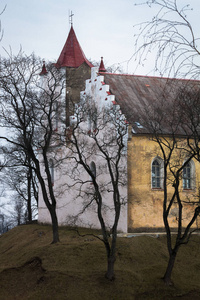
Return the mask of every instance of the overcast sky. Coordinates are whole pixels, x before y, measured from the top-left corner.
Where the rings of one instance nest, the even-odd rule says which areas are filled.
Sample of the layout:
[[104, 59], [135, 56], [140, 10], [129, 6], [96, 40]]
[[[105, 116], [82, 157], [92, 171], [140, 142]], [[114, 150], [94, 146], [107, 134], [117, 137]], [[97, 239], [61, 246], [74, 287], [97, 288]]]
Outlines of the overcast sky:
[[[67, 38], [70, 29], [69, 18], [69, 11], [73, 11], [73, 26], [80, 44], [87, 58], [98, 61], [102, 55], [105, 63], [109, 66], [115, 63], [123, 63], [124, 72], [146, 75], [152, 69], [154, 64], [152, 60], [148, 59], [145, 63], [144, 67], [140, 68], [135, 71], [136, 64], [133, 58], [127, 67], [127, 62], [132, 56], [134, 52], [134, 30], [133, 25], [150, 19], [157, 11], [144, 6], [134, 6], [135, 3], [147, 2], [144, 0], [0, 0], [0, 11], [3, 10], [6, 4], [6, 9], [0, 17], [2, 29], [4, 30], [3, 40], [0, 43], [0, 55], [6, 56], [5, 48], [8, 52], [10, 46], [14, 54], [17, 54], [21, 46], [26, 54], [34, 53], [43, 59], [56, 61], [57, 60]], [[179, 4], [189, 3], [194, 7], [194, 11], [188, 13], [188, 17], [192, 24], [195, 31], [199, 36], [200, 0], [176, 0]]]
[[[3, 38], [0, 44], [0, 55], [6, 55], [2, 47], [9, 49], [9, 45], [12, 49], [13, 53], [17, 53], [21, 46], [26, 54], [34, 52], [39, 56], [47, 60], [57, 60], [66, 40], [70, 28], [69, 19], [69, 11], [73, 11], [73, 26], [80, 44], [87, 58], [98, 61], [102, 55], [104, 57], [104, 61], [107, 65], [111, 65], [115, 63], [123, 63], [124, 71], [127, 72], [127, 62], [134, 53], [134, 32], [133, 25], [145, 20], [153, 16], [154, 11], [143, 6], [135, 6], [134, 3], [140, 3], [146, 1], [132, 0], [30, 0], [0, 0], [0, 8], [7, 6], [0, 18], [4, 34]], [[128, 64], [128, 72], [132, 74], [135, 70], [135, 64], [134, 59]], [[144, 68], [137, 71], [142, 74], [146, 74], [150, 68], [150, 60], [146, 64]], [[195, 5], [200, 8], [200, 0], [188, 0], [191, 5]], [[182, 4], [186, 0], [177, 0]], [[200, 10], [198, 10], [198, 18], [200, 15]]]

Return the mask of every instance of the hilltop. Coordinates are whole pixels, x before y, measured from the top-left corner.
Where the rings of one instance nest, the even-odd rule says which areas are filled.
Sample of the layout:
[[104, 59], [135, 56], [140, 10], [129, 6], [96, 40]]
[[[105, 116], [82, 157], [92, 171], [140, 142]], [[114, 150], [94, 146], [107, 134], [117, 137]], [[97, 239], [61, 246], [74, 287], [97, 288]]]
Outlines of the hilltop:
[[[60, 227], [60, 236], [61, 242], [57, 244], [51, 244], [52, 234], [50, 226], [31, 224], [17, 227], [0, 236], [0, 300], [25, 300], [29, 299], [46, 300], [50, 299], [59, 300], [85, 300], [112, 299], [117, 300], [170, 299], [200, 299], [200, 236], [194, 235], [189, 244], [182, 247], [177, 259], [172, 278], [175, 286], [167, 288], [161, 279], [164, 273], [168, 258], [165, 236], [141, 236], [129, 238], [119, 238], [117, 247], [116, 280], [112, 282], [107, 281], [104, 277], [106, 266], [105, 248], [99, 240], [89, 236], [81, 237], [74, 231], [64, 227]], [[81, 229], [82, 233], [89, 232], [85, 229]]]

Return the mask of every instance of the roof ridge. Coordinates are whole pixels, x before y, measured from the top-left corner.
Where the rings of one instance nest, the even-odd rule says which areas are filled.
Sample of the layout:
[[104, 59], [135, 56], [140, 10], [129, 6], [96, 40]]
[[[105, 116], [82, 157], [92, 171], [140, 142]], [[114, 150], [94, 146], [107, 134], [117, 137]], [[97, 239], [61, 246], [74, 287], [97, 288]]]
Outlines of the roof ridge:
[[127, 73], [123, 74], [118, 73], [104, 72], [99, 72], [100, 75], [106, 75], [123, 76], [138, 77], [142, 78], [142, 77], [157, 79], [155, 78], [162, 80], [162, 79], [169, 80], [174, 80], [189, 81], [193, 81], [200, 82], [200, 80], [196, 79], [184, 78], [167, 77], [155, 76], [144, 75], [130, 74]]

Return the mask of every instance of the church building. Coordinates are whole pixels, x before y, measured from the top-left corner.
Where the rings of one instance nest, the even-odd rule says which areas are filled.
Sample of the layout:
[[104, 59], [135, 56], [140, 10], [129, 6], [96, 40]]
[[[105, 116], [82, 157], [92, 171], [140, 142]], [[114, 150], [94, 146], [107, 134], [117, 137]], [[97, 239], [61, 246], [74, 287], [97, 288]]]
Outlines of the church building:
[[[167, 78], [108, 73], [105, 68], [102, 57], [101, 62], [99, 67], [94, 67], [87, 59], [77, 39], [73, 26], [71, 26], [66, 42], [56, 63], [56, 67], [65, 71], [66, 75], [66, 89], [65, 93], [66, 109], [66, 126], [71, 127], [70, 119], [74, 112], [74, 109], [70, 103], [80, 103], [80, 95], [87, 94], [93, 94], [101, 103], [110, 103], [113, 107], [117, 106], [128, 125], [127, 145], [127, 149], [125, 165], [126, 169], [126, 185], [123, 189], [122, 194], [127, 199], [126, 203], [122, 208], [119, 224], [119, 231], [124, 232], [155, 232], [164, 230], [163, 217], [163, 199], [164, 195], [163, 186], [163, 170], [162, 153], [158, 146], [151, 138], [152, 134], [140, 121], [138, 117], [144, 110], [144, 107], [152, 106], [160, 97], [169, 81]], [[181, 181], [181, 197], [186, 200], [188, 199], [194, 200], [199, 189], [200, 171], [199, 162], [193, 159], [183, 171], [184, 175]], [[57, 196], [57, 212], [59, 224], [62, 225], [70, 224], [70, 217], [78, 214], [81, 209], [77, 201], [73, 197], [73, 192], [66, 192], [69, 197], [65, 197], [64, 192]], [[91, 209], [82, 214], [77, 224], [81, 226], [92, 226], [95, 228], [100, 228], [96, 212]], [[38, 221], [42, 223], [46, 223], [50, 222], [50, 216], [40, 194], [38, 213]], [[176, 228], [178, 217], [178, 211], [175, 206], [171, 211], [169, 216], [171, 228]], [[194, 211], [194, 206], [192, 209], [188, 206], [183, 215], [183, 226], [186, 226]], [[174, 79], [176, 86], [181, 85], [183, 81]], [[111, 218], [112, 212], [106, 212], [109, 227], [109, 218]], [[45, 66], [43, 66], [41, 77], [46, 74]], [[57, 175], [55, 169], [55, 177], [63, 179], [63, 176]]]

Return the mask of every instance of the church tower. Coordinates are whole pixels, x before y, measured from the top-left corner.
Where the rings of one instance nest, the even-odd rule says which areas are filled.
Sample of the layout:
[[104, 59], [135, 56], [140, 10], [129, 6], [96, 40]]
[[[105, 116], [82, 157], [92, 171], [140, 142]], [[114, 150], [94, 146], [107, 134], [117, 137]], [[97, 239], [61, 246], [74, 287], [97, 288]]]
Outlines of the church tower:
[[66, 126], [69, 126], [69, 118], [73, 113], [72, 103], [76, 103], [80, 101], [80, 92], [85, 89], [85, 80], [91, 78], [91, 68], [93, 66], [87, 59], [77, 39], [72, 23], [71, 22], [71, 27], [66, 41], [58, 59], [56, 65], [56, 67], [65, 71], [66, 75]]

